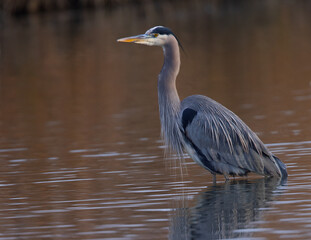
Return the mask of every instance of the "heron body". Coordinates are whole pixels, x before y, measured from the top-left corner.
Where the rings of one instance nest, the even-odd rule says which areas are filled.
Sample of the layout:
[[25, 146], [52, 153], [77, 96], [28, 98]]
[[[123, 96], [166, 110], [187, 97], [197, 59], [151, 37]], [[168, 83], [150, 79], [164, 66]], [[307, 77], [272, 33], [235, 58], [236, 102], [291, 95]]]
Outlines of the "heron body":
[[166, 145], [182, 157], [184, 150], [186, 150], [193, 160], [206, 169], [210, 171], [213, 175], [220, 174], [224, 175], [227, 179], [230, 175], [234, 176], [238, 175], [243, 176], [251, 172], [266, 176], [283, 177], [287, 176], [286, 165], [271, 153], [258, 137], [239, 117], [219, 103], [205, 96], [199, 95], [189, 96], [180, 102], [176, 87], [176, 80], [180, 66], [180, 45], [177, 38], [170, 29], [162, 26], [157, 26], [150, 29], [144, 34], [126, 38], [119, 39], [120, 42], [131, 42], [153, 46], [162, 46], [164, 53], [164, 63], [158, 78], [158, 93], [161, 128], [162, 135]]

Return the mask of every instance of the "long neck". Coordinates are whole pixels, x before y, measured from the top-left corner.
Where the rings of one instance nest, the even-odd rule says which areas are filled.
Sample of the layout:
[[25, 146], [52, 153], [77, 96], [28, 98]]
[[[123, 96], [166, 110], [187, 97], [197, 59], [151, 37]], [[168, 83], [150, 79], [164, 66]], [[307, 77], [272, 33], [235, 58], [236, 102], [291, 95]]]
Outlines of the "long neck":
[[163, 46], [164, 54], [164, 63], [158, 79], [158, 92], [159, 104], [160, 116], [162, 131], [162, 135], [165, 141], [166, 145], [169, 145], [171, 149], [177, 152], [177, 153], [181, 153], [180, 133], [179, 129], [178, 120], [178, 116], [180, 108], [180, 100], [176, 88], [176, 78], [179, 71], [180, 65], [180, 61], [179, 48], [177, 40], [171, 35], [167, 44]]

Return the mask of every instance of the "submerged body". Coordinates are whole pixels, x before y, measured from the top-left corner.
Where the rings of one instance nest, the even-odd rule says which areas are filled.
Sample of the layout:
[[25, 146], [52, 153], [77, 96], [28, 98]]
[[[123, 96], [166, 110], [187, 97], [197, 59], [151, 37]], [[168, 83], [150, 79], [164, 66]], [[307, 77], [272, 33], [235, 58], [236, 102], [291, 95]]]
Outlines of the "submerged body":
[[180, 156], [181, 158], [185, 149], [193, 160], [206, 169], [210, 171], [213, 175], [221, 174], [228, 178], [228, 176], [243, 176], [251, 172], [266, 176], [283, 177], [287, 176], [286, 166], [266, 148], [262, 142], [252, 130], [235, 114], [217, 102], [205, 96], [199, 95], [188, 96], [181, 103], [176, 88], [176, 79], [180, 66], [179, 43], [175, 35], [167, 28], [160, 26], [149, 29], [145, 34], [127, 38], [119, 39], [120, 42], [133, 42], [153, 46], [162, 46], [164, 53], [164, 63], [158, 78], [158, 89], [159, 105], [162, 134], [166, 144]]

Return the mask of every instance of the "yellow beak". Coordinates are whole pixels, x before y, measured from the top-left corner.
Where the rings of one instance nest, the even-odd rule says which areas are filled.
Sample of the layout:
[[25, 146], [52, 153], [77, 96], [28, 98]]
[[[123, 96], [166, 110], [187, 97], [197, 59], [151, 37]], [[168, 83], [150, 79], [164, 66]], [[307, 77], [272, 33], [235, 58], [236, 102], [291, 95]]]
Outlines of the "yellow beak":
[[134, 36], [122, 38], [117, 40], [119, 42], [137, 43], [146, 43], [151, 36], [145, 34], [141, 34], [141, 35]]

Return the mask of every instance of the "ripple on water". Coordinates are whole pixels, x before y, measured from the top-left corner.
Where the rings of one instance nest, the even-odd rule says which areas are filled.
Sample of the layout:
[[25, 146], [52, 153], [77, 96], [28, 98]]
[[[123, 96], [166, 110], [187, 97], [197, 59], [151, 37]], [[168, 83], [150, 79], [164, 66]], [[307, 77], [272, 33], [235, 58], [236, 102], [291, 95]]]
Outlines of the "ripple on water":
[[90, 157], [92, 158], [95, 157], [105, 157], [103, 158], [108, 157], [112, 157], [121, 155], [120, 153], [114, 152], [109, 152], [105, 153], [93, 154], [82, 155], [82, 157], [88, 157], [86, 158]]
[[7, 149], [0, 149], [0, 153], [13, 152], [25, 151], [29, 149], [27, 148], [9, 148]]

